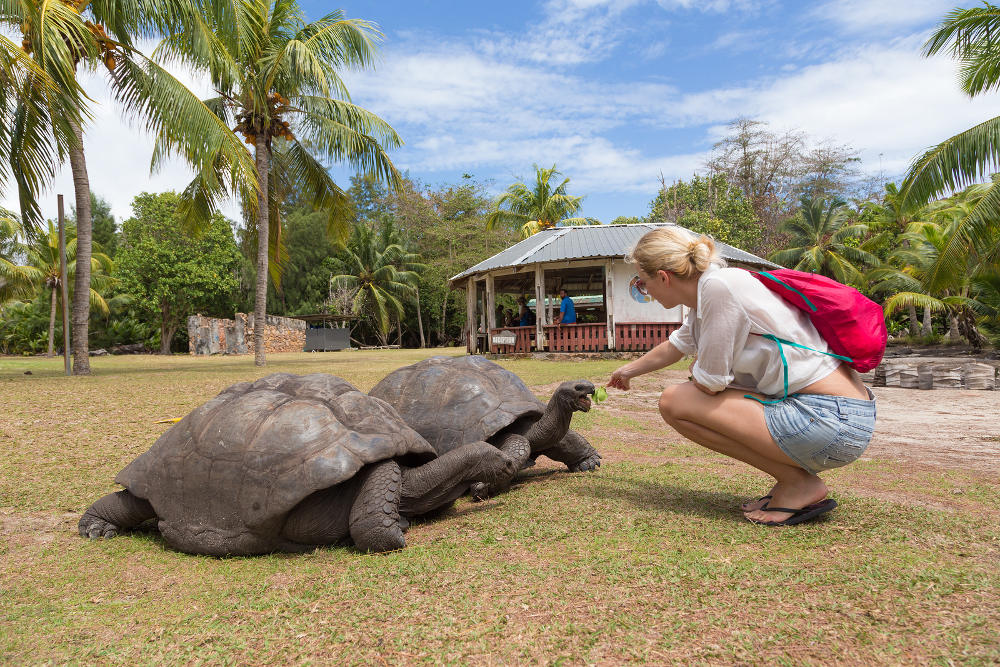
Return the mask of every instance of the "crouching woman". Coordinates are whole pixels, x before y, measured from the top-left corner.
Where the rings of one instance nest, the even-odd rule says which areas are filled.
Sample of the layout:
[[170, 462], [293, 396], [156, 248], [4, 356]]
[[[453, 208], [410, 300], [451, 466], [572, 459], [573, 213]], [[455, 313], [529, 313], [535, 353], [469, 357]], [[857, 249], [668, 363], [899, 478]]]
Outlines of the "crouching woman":
[[703, 446], [746, 463], [775, 479], [768, 493], [740, 506], [748, 520], [767, 525], [790, 525], [807, 521], [837, 507], [819, 473], [854, 462], [866, 449], [872, 436], [876, 413], [874, 396], [862, 383], [857, 373], [835, 357], [774, 342], [767, 334], [825, 352], [830, 350], [805, 313], [786, 303], [745, 270], [723, 267], [710, 238], [696, 237], [681, 228], [664, 227], [645, 234], [626, 259], [637, 265], [641, 288], [667, 309], [683, 304], [690, 309], [682, 326], [653, 350], [614, 371], [608, 386], [628, 391], [631, 378], [671, 365], [687, 355], [695, 355], [690, 382], [667, 387], [660, 396], [659, 409], [664, 420], [685, 437]]

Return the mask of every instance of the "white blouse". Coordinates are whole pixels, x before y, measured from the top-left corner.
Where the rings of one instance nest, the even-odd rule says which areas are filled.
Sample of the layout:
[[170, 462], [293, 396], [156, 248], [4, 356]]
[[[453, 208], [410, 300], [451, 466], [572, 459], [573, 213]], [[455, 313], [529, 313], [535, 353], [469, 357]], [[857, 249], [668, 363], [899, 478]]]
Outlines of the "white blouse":
[[[669, 340], [682, 353], [698, 357], [690, 370], [695, 381], [714, 392], [732, 385], [771, 396], [780, 396], [784, 393], [783, 366], [777, 343], [756, 334], [772, 334], [780, 338], [826, 352], [830, 350], [805, 313], [784, 301], [745, 270], [712, 266], [699, 278], [697, 306], [689, 311], [682, 326], [670, 335]], [[788, 395], [832, 374], [841, 362], [837, 358], [784, 344], [783, 348], [788, 367]]]

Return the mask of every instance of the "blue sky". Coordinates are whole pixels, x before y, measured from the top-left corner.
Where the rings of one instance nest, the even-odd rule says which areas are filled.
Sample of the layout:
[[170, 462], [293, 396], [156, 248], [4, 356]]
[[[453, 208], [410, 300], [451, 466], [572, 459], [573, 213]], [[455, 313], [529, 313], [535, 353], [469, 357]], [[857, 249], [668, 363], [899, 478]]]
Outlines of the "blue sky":
[[[508, 2], [350, 1], [337, 4], [305, 0], [301, 3], [311, 19], [341, 6], [348, 16], [377, 22], [384, 34], [377, 70], [346, 74], [353, 101], [379, 114], [400, 133], [406, 144], [391, 155], [397, 166], [429, 186], [452, 182], [469, 172], [498, 192], [514, 181], [533, 178], [532, 165], [557, 166], [570, 180], [570, 194], [585, 195], [583, 214], [609, 221], [618, 215], [644, 215], [659, 186], [659, 178], [686, 178], [699, 169], [730, 120], [743, 115], [768, 122], [774, 130], [798, 129], [816, 140], [850, 145], [861, 153], [863, 171], [895, 179], [923, 149], [1000, 112], [1000, 95], [969, 100], [957, 90], [955, 64], [945, 57], [921, 58], [920, 47], [933, 27], [956, 0], [700, 0], [562, 0]], [[148, 174], [151, 139], [124, 132], [113, 105], [104, 104], [86, 137], [93, 190], [110, 201], [119, 220], [129, 215], [131, 198], [141, 190], [182, 189], [190, 176], [181, 164], [168, 165], [152, 178]], [[67, 169], [54, 191], [72, 193]], [[333, 173], [346, 184], [348, 173], [337, 168]], [[94, 96], [101, 100], [100, 81], [93, 81]]]

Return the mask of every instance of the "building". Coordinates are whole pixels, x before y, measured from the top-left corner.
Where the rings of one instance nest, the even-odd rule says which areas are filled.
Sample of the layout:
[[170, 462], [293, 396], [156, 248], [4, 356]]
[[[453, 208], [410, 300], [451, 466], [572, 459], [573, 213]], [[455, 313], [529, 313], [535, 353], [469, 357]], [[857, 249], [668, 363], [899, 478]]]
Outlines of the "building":
[[[668, 310], [636, 288], [638, 277], [635, 266], [625, 262], [624, 257], [644, 233], [673, 223], [558, 227], [542, 231], [489, 258], [451, 278], [449, 284], [452, 289], [465, 288], [467, 297], [467, 348], [470, 353], [489, 351], [495, 353], [546, 351], [554, 352], [615, 350], [624, 351], [646, 351], [665, 340], [684, 320], [683, 306]], [[779, 268], [776, 264], [723, 243], [716, 242], [718, 252], [729, 265], [756, 270]], [[524, 296], [536, 314], [534, 326], [504, 326], [497, 316], [498, 306], [511, 308], [518, 296]], [[555, 325], [553, 317], [559, 310], [558, 291], [565, 288], [577, 307], [578, 324]]]

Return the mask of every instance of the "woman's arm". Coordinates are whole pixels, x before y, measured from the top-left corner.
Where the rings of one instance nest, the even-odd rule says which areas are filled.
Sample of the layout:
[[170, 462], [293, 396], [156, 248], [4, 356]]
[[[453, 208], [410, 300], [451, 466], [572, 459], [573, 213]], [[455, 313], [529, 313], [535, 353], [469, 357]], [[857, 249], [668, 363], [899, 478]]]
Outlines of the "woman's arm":
[[684, 354], [673, 345], [670, 340], [661, 343], [642, 356], [620, 367], [613, 372], [607, 386], [628, 391], [631, 378], [672, 365], [683, 358]]

